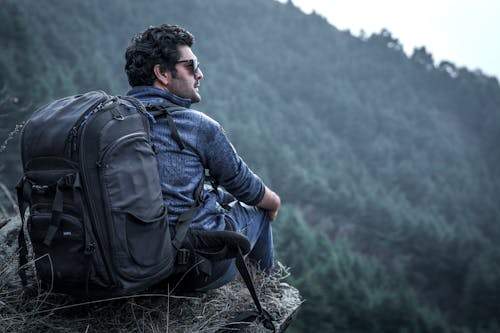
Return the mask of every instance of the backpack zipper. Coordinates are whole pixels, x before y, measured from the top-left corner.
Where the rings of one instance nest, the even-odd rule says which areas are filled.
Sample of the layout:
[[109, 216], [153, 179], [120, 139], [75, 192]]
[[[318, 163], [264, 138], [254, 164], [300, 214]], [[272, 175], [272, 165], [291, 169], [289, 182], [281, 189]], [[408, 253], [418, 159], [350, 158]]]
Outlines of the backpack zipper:
[[148, 141], [147, 138], [147, 133], [145, 132], [139, 131], [141, 132], [133, 132], [121, 137], [114, 141], [105, 148], [101, 156], [101, 157], [96, 163], [98, 167], [102, 167], [103, 166], [103, 162], [109, 153], [110, 151], [114, 150], [116, 146], [117, 146], [123, 142], [131, 139], [136, 137], [140, 137], [144, 138], [144, 140]]
[[78, 133], [80, 129], [83, 125], [85, 123], [89, 120], [92, 115], [102, 110], [102, 109], [107, 102], [113, 100], [104, 95], [103, 97], [93, 104], [87, 111], [83, 113], [75, 123], [71, 129], [68, 137], [68, 141], [70, 145], [70, 157], [76, 152], [78, 147], [77, 143]]
[[[105, 251], [103, 248], [103, 241], [105, 240], [102, 234], [99, 230], [96, 225], [98, 220], [96, 207], [95, 206], [94, 201], [87, 185], [87, 174], [84, 168], [80, 167], [82, 175], [82, 180], [84, 192], [86, 197], [90, 199], [87, 201], [90, 207], [91, 222], [94, 231], [99, 241], [95, 244], [93, 249], [88, 249], [95, 253], [95, 246], [98, 246], [101, 252], [105, 268], [110, 280], [112, 287], [117, 286], [116, 280], [114, 275], [111, 271], [111, 259], [109, 255], [109, 251]], [[85, 132], [88, 127], [88, 122], [92, 121], [93, 117], [88, 119], [87, 126], [83, 126], [80, 135], [80, 147], [83, 147], [83, 143], [85, 135]], [[85, 160], [85, 149], [80, 149], [80, 166]], [[97, 113], [100, 109], [96, 109], [91, 112]]]
[[[146, 131], [147, 137], [148, 140], [151, 141], [150, 132], [150, 118], [155, 118], [150, 114], [148, 112], [142, 103], [138, 99], [128, 96], [118, 96], [118, 99], [122, 101], [127, 102], [133, 105], [137, 112], [142, 118], [143, 123]], [[139, 107], [142, 105], [143, 107], [144, 108]]]

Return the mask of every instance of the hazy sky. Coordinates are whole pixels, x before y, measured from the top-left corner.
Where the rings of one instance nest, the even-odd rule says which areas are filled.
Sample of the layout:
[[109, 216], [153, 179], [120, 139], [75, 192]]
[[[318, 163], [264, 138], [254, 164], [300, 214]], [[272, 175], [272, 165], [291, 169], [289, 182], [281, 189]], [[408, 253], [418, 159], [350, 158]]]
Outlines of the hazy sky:
[[[364, 0], [291, 0], [295, 5], [301, 8], [304, 12], [309, 13], [314, 9], [317, 13], [327, 18], [330, 23], [340, 30], [350, 29], [354, 35], [358, 35], [361, 28], [369, 35], [374, 32], [380, 32], [381, 28], [386, 28], [402, 43], [406, 53], [410, 55], [415, 47], [425, 46], [428, 51], [433, 55], [436, 64], [443, 60], [448, 60], [459, 66], [465, 66], [472, 70], [481, 69], [486, 75], [493, 75], [500, 79], [500, 0], [424, 0], [414, 1], [380, 0], [376, 1]], [[283, 3], [287, 0], [278, 0]]]

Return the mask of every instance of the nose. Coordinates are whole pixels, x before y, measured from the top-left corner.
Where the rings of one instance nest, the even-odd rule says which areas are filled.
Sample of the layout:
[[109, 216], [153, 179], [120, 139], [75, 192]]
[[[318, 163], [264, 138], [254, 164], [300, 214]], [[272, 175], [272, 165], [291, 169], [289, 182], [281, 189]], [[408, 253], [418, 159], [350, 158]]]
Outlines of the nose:
[[195, 74], [195, 79], [197, 80], [201, 80], [204, 76], [202, 71], [201, 68], [198, 68], [198, 69]]

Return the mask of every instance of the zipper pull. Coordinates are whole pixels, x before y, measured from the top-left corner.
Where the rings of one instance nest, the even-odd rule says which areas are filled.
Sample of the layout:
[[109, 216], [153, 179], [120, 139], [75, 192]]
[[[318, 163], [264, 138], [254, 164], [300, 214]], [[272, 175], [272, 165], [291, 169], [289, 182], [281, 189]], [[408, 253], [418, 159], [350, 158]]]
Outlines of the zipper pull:
[[95, 253], [96, 248], [95, 243], [91, 242], [86, 246], [84, 253], [86, 255], [91, 255]]
[[124, 116], [120, 113], [118, 108], [116, 107], [115, 107], [111, 109], [111, 114], [113, 115], [113, 119], [121, 121], [124, 120]]
[[70, 135], [71, 139], [70, 143], [71, 142], [72, 151], [75, 152], [77, 149], [77, 139], [76, 141], [77, 136], [77, 132], [78, 132], [76, 127], [73, 127], [71, 130]]

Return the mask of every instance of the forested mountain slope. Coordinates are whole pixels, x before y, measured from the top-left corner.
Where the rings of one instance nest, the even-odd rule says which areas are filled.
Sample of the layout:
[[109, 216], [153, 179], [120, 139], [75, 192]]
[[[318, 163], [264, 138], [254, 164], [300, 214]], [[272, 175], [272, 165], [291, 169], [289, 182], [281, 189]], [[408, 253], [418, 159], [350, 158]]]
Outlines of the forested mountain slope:
[[[200, 87], [204, 102], [194, 106], [219, 120], [248, 164], [280, 193], [286, 206], [274, 227], [278, 258], [291, 267], [292, 280], [308, 300], [294, 327], [295, 331], [386, 332], [490, 332], [499, 331], [498, 310], [500, 306], [500, 249], [495, 245], [500, 234], [500, 149], [500, 87], [497, 79], [445, 62], [435, 64], [430, 50], [417, 49], [407, 58], [398, 39], [387, 30], [368, 37], [354, 37], [350, 32], [337, 30], [318, 15], [305, 15], [292, 5], [269, 0], [237, 1], [226, 0], [146, 1], [55, 1], [4, 0], [0, 14], [1, 44], [0, 64], [2, 95], [0, 101], [0, 144], [17, 125], [26, 119], [35, 106], [61, 96], [100, 88], [121, 95], [129, 88], [123, 70], [124, 50], [133, 34], [151, 25], [174, 22], [189, 29], [198, 39], [194, 47], [205, 75]], [[21, 173], [16, 139], [9, 141], [1, 153], [0, 169], [2, 181], [12, 187]]]

